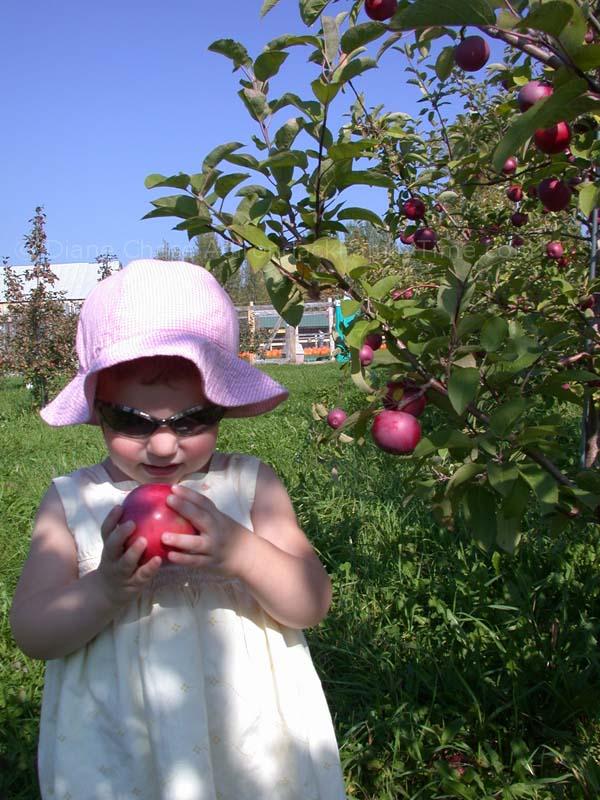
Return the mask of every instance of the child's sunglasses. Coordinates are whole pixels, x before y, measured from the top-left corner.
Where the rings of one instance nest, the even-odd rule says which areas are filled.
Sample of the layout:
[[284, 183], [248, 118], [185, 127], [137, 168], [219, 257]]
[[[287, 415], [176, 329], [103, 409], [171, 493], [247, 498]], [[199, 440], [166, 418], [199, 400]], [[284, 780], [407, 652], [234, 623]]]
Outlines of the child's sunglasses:
[[97, 400], [95, 405], [98, 415], [107, 426], [116, 433], [129, 437], [138, 438], [146, 438], [152, 435], [160, 427], [167, 426], [179, 437], [193, 436], [201, 433], [206, 429], [215, 425], [223, 418], [226, 409], [218, 405], [200, 406], [195, 406], [163, 419], [157, 418], [143, 411], [123, 405], [108, 403]]

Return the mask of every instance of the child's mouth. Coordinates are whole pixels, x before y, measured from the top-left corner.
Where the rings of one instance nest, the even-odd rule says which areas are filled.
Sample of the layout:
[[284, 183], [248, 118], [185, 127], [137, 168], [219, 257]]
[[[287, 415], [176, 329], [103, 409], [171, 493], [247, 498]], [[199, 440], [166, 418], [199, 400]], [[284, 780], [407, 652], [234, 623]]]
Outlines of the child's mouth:
[[173, 464], [166, 466], [155, 466], [148, 464], [143, 464], [143, 467], [147, 473], [155, 477], [163, 477], [171, 475], [177, 471], [179, 464]]

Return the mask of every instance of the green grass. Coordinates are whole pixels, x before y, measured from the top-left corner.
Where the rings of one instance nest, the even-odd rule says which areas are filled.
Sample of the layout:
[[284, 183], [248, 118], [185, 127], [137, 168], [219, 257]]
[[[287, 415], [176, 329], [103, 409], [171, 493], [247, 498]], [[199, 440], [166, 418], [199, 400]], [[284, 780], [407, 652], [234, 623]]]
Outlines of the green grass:
[[[600, 664], [598, 656], [600, 593], [598, 528], [577, 526], [554, 538], [535, 516], [516, 556], [485, 554], [472, 543], [467, 531], [439, 528], [422, 502], [409, 500], [411, 460], [387, 456], [370, 445], [336, 447], [314, 443], [321, 426], [311, 418], [311, 403], [338, 404], [348, 388], [335, 365], [301, 366], [271, 366], [264, 369], [290, 389], [290, 400], [273, 413], [257, 419], [224, 422], [219, 447], [253, 453], [275, 467], [287, 485], [300, 520], [334, 580], [334, 603], [325, 622], [306, 633], [335, 721], [349, 795], [364, 800], [396, 800], [400, 798], [567, 798], [586, 800], [600, 796]], [[16, 381], [3, 383], [0, 395], [0, 428], [3, 512], [0, 524], [0, 797], [10, 800], [36, 800], [34, 761], [43, 666], [20, 655], [11, 638], [6, 619], [10, 600], [27, 547], [32, 519], [40, 498], [52, 477], [104, 457], [99, 432], [92, 428], [48, 429], [32, 411], [26, 392]], [[351, 392], [343, 405], [356, 406], [360, 398]], [[422, 419], [432, 422], [429, 408]]]

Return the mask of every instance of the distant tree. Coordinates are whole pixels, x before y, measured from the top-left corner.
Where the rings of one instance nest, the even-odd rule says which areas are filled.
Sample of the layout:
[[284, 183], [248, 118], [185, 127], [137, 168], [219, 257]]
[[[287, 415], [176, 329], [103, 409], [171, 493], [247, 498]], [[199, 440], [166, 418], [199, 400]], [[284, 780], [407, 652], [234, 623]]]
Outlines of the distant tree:
[[96, 261], [99, 266], [98, 274], [100, 281], [110, 276], [114, 270], [114, 265], [117, 260], [117, 256], [114, 254], [109, 254], [107, 249], [107, 252], [96, 257]]
[[[1, 371], [21, 374], [31, 389], [36, 405], [41, 406], [48, 401], [50, 384], [61, 372], [73, 370], [77, 364], [73, 346], [77, 317], [75, 313], [69, 312], [65, 304], [65, 293], [54, 289], [57, 279], [51, 268], [46, 245], [45, 216], [42, 207], [37, 207], [33, 219], [31, 232], [25, 236], [26, 247], [33, 265], [22, 274], [18, 274], [6, 263], [4, 269], [4, 274], [9, 322], [9, 334], [3, 343], [0, 364]], [[27, 292], [26, 283], [33, 283], [31, 290]]]
[[184, 260], [180, 247], [172, 247], [164, 238], [162, 244], [155, 254], [156, 259], [168, 261], [173, 261]]

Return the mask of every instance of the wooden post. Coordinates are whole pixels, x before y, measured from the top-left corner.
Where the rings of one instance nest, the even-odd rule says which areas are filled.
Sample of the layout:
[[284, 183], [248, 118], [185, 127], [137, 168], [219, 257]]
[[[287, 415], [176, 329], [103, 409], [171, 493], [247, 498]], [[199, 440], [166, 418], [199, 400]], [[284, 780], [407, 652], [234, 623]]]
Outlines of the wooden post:
[[254, 311], [254, 302], [250, 300], [250, 304], [247, 308], [247, 320], [249, 336], [249, 345], [252, 350], [255, 346], [256, 328], [256, 319]]
[[296, 364], [296, 354], [297, 332], [296, 328], [286, 324], [285, 333], [285, 348], [286, 360], [290, 363]]
[[333, 337], [334, 325], [334, 309], [333, 302], [330, 296], [327, 301], [328, 329], [328, 341], [330, 354], [330, 358], [333, 358], [333, 352], [335, 348], [334, 335]]

